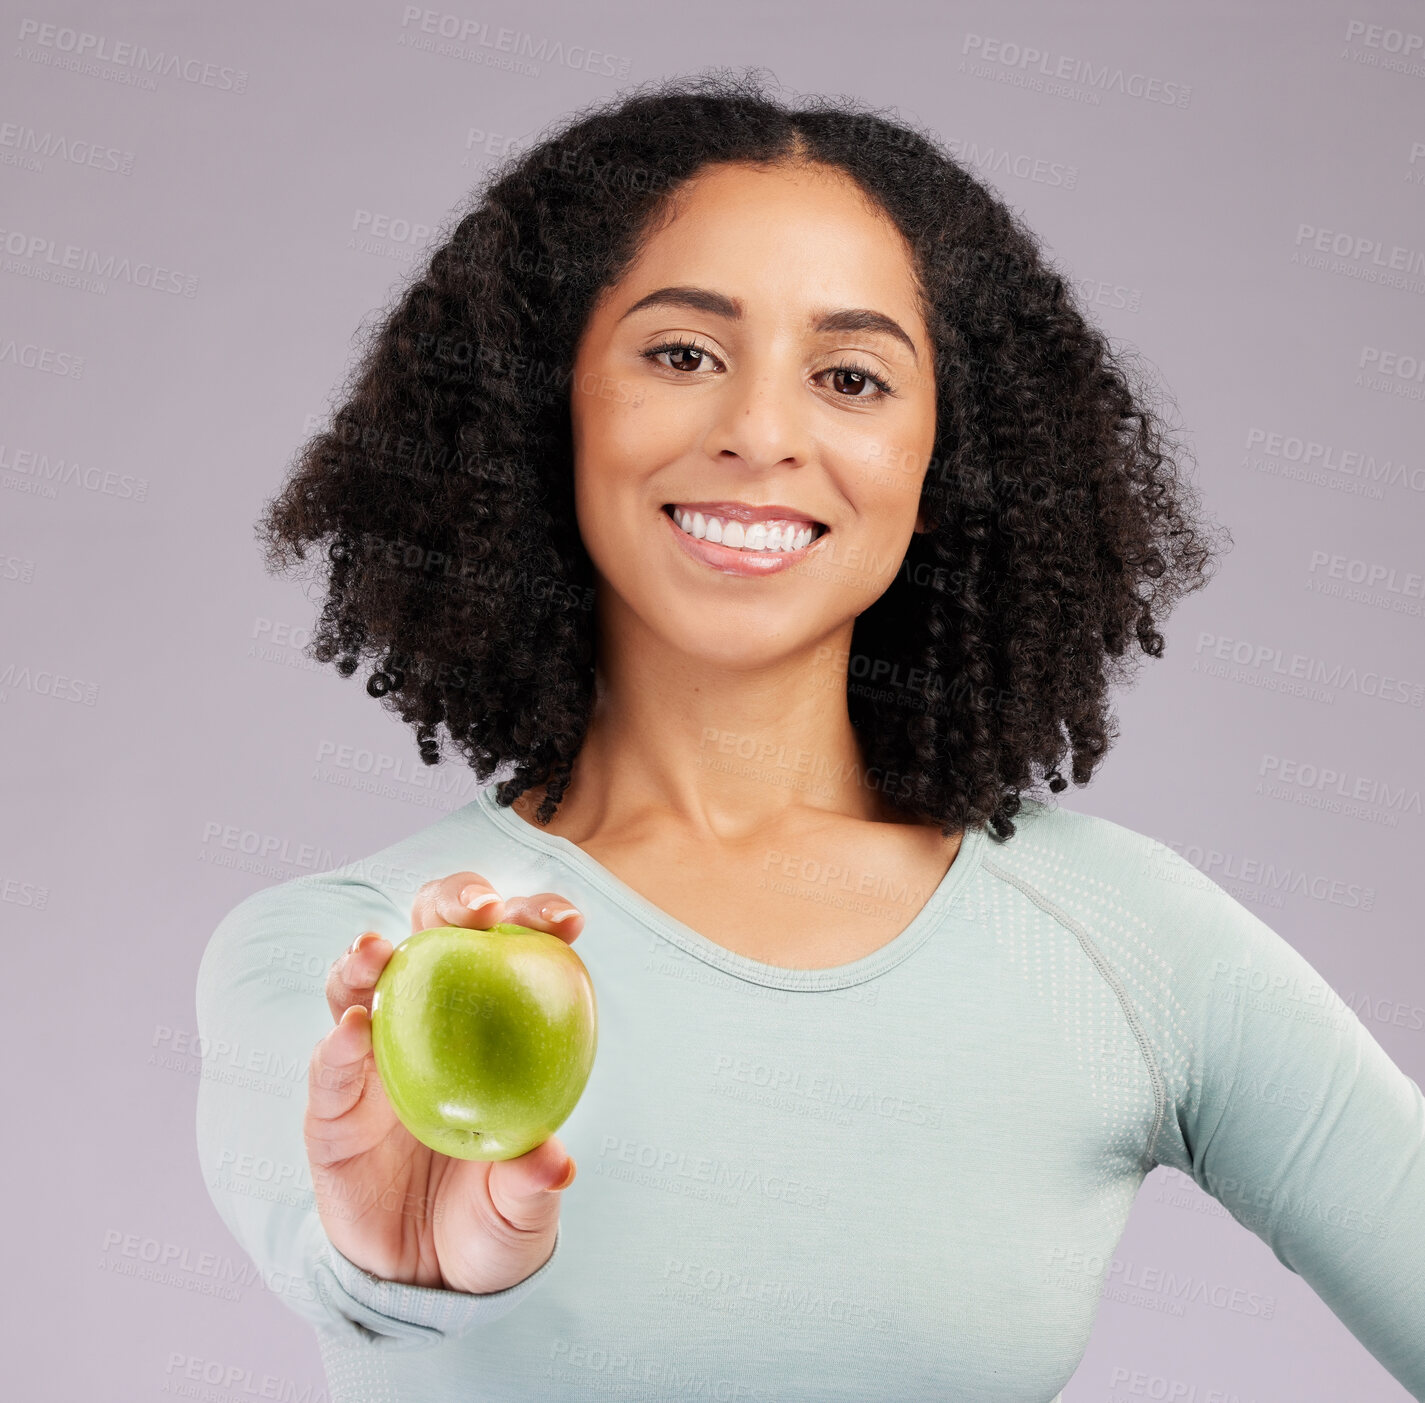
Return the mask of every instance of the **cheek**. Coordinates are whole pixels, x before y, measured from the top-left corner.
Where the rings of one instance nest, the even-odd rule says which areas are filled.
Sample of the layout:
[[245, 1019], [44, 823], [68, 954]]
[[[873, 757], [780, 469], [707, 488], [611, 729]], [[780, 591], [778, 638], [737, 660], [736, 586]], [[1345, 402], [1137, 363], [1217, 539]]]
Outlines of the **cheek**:
[[647, 528], [640, 520], [650, 505], [655, 509], [661, 504], [651, 500], [648, 479], [682, 452], [676, 419], [653, 408], [647, 400], [638, 405], [628, 387], [609, 381], [606, 394], [596, 393], [592, 382], [571, 401], [571, 426], [575, 468], [575, 499], [581, 533], [591, 555], [605, 572], [621, 573], [620, 562], [630, 558], [630, 532]]
[[892, 585], [914, 535], [922, 481], [932, 445], [933, 428], [912, 422], [866, 434], [858, 444], [842, 443], [843, 487], [854, 509], [853, 536], [844, 540], [838, 555], [854, 579], [860, 608], [866, 607]]
[[850, 413], [827, 420], [821, 432], [822, 447], [839, 463], [862, 494], [875, 498], [876, 506], [892, 506], [899, 495], [917, 497], [924, 468], [933, 450], [936, 421], [934, 397], [928, 392], [913, 386], [904, 399], [881, 404], [873, 414]]
[[880, 537], [893, 538], [913, 526], [932, 443], [932, 434], [916, 432], [889, 433], [878, 432], [867, 436], [859, 443], [845, 445], [841, 460], [844, 466], [848, 494], [852, 496], [858, 514]]
[[596, 508], [596, 498], [617, 496], [624, 492], [641, 493], [648, 478], [687, 455], [695, 442], [695, 435], [686, 415], [677, 413], [676, 407], [645, 396], [640, 403], [637, 388], [610, 382], [607, 395], [582, 393], [573, 409], [572, 424], [578, 494]]

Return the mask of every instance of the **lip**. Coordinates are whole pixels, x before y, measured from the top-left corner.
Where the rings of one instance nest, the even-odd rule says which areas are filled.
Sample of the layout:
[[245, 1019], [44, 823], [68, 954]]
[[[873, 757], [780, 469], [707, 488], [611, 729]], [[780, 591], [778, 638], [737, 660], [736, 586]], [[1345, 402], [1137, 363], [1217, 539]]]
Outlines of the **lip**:
[[775, 520], [784, 521], [798, 521], [825, 528], [826, 524], [818, 521], [799, 509], [783, 505], [756, 506], [734, 501], [679, 501], [665, 504], [665, 508], [676, 506], [688, 511], [709, 514], [746, 523]]
[[[697, 539], [682, 530], [672, 517], [670, 507], [659, 511], [681, 548], [694, 559], [722, 573], [746, 577], [758, 577], [774, 574], [789, 568], [804, 559], [830, 532], [824, 531], [798, 550], [793, 552], [777, 551], [754, 552]], [[687, 504], [690, 509], [704, 510], [702, 505]], [[793, 515], [793, 520], [806, 518]]]

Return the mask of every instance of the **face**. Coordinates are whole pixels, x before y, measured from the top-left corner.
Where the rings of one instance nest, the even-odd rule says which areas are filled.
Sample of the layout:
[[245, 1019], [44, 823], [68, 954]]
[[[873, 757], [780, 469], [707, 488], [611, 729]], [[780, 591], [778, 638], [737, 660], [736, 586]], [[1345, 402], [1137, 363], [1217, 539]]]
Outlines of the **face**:
[[846, 176], [822, 166], [761, 168], [728, 164], [706, 168], [679, 190], [673, 217], [658, 229], [624, 277], [598, 300], [577, 348], [571, 393], [576, 503], [580, 532], [596, 569], [600, 628], [737, 669], [753, 668], [831, 642], [847, 645], [851, 623], [890, 586], [920, 519], [917, 504], [936, 429], [933, 352], [919, 306], [910, 251], [899, 233]]

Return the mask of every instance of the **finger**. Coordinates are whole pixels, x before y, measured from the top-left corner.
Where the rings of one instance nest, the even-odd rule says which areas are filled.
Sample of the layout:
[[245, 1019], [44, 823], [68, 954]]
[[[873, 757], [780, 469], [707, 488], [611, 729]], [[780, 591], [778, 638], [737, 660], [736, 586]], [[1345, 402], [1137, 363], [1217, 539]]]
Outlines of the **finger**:
[[374, 987], [394, 949], [392, 943], [378, 933], [369, 931], [361, 934], [330, 968], [326, 984], [326, 997], [334, 1019], [340, 1020], [350, 1006], [358, 1002], [370, 1013]]
[[502, 1217], [517, 1229], [544, 1226], [553, 1197], [573, 1183], [576, 1172], [575, 1164], [560, 1140], [552, 1136], [525, 1154], [509, 1160], [492, 1162], [487, 1185], [491, 1201]]
[[[371, 1048], [369, 1015], [363, 1006], [353, 1004], [346, 1014], [315, 1046], [309, 1066], [307, 1117], [310, 1138], [322, 1145], [329, 1145], [331, 1125], [352, 1110], [360, 1101], [366, 1074], [367, 1056]], [[332, 1161], [314, 1158], [314, 1163], [328, 1163]]]
[[454, 874], [437, 882], [429, 883], [418, 892], [412, 911], [412, 933], [446, 924], [477, 929], [487, 929], [503, 920], [504, 904], [491, 884], [481, 874], [466, 871]]
[[584, 918], [571, 901], [557, 893], [545, 892], [529, 896], [512, 898], [504, 902], [504, 921], [523, 925], [553, 934], [572, 944], [583, 928]]

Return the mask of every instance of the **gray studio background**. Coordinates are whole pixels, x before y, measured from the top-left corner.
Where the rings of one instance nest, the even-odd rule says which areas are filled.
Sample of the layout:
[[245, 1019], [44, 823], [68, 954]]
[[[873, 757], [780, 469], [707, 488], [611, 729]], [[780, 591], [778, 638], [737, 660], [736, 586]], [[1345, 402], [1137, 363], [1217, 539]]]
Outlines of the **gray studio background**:
[[[562, 114], [639, 81], [717, 64], [766, 66], [792, 92], [848, 92], [931, 125], [1025, 216], [1113, 340], [1141, 354], [1176, 403], [1208, 505], [1236, 539], [1216, 579], [1169, 620], [1167, 650], [1118, 701], [1123, 734], [1096, 782], [1059, 800], [1161, 838], [1226, 886], [1317, 966], [1406, 1073], [1425, 1082], [1425, 944], [1419, 912], [1425, 712], [1425, 11], [1403, 2], [1258, 5], [763, 3], [404, 7], [401, 3], [199, 6], [83, 3], [0, 11], [0, 697], [7, 1246], [3, 1312], [12, 1332], [10, 1397], [41, 1400], [325, 1398], [315, 1335], [255, 1275], [211, 1206], [198, 1167], [193, 1112], [199, 1077], [222, 1069], [193, 1050], [195, 969], [212, 928], [248, 892], [378, 850], [474, 797], [473, 773], [421, 767], [410, 735], [353, 681], [303, 657], [313, 607], [300, 582], [265, 576], [251, 525], [349, 369], [356, 331], [385, 306], [455, 205], [494, 161]], [[1069, 1400], [1399, 1400], [1407, 1395], [1270, 1250], [1182, 1176], [1159, 1168], [1144, 1182]], [[439, 52], [441, 32], [470, 22], [468, 57]], [[155, 77], [136, 54], [175, 58]]]

